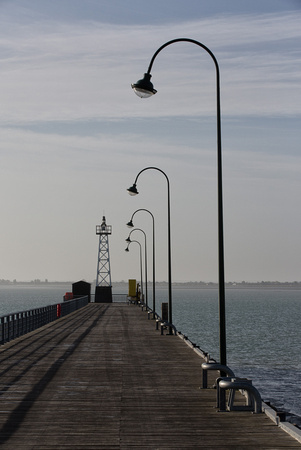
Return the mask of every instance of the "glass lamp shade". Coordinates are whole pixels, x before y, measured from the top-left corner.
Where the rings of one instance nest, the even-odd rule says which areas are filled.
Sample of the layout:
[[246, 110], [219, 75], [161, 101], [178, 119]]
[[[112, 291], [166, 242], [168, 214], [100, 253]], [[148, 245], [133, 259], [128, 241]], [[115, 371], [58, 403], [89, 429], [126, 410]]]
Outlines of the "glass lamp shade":
[[134, 185], [129, 188], [126, 190], [130, 193], [129, 194], [133, 196], [138, 194], [138, 193], [137, 189], [136, 184], [132, 184]]
[[151, 75], [147, 73], [145, 73], [143, 79], [138, 80], [137, 82], [131, 85], [132, 89], [134, 90], [135, 94], [141, 98], [147, 98], [153, 95], [157, 92], [154, 88], [152, 82], [150, 81]]

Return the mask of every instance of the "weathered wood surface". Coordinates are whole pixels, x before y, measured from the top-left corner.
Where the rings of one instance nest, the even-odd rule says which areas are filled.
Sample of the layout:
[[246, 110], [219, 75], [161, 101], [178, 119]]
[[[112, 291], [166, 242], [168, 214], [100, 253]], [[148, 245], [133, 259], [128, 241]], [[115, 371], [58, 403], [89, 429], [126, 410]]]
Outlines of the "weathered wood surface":
[[[256, 415], [249, 412], [216, 412], [215, 389], [201, 390], [201, 359], [176, 336], [162, 336], [155, 329], [154, 321], [147, 319], [147, 314], [136, 305], [114, 304], [90, 304], [85, 308], [5, 345], [1, 348], [0, 383], [0, 443], [3, 449], [170, 449], [277, 449], [300, 448], [300, 443], [278, 428], [265, 414]], [[217, 373], [209, 373], [210, 384]]]

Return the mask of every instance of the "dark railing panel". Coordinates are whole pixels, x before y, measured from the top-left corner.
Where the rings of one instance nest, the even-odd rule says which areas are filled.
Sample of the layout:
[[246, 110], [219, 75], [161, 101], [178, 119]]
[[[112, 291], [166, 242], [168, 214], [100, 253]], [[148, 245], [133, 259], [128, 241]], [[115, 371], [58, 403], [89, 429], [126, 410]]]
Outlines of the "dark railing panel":
[[23, 335], [43, 326], [57, 319], [57, 318], [65, 316], [85, 306], [88, 304], [88, 296], [85, 296], [61, 303], [15, 313], [8, 314], [0, 317], [0, 345], [1, 345]]
[[84, 296], [86, 297], [82, 297], [67, 301], [60, 304], [61, 306], [61, 317], [62, 317], [71, 313], [79, 309], [88, 304], [88, 296]]

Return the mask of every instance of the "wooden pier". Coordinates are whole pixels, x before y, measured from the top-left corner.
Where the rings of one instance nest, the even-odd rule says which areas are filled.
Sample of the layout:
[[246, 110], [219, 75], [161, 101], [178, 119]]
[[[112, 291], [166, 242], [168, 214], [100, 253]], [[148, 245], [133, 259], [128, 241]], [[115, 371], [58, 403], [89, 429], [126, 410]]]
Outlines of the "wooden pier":
[[[86, 449], [174, 449], [279, 449], [300, 448], [300, 443], [278, 427], [264, 414], [253, 414], [248, 411], [219, 412], [216, 408], [216, 389], [202, 389], [201, 370], [202, 359], [177, 336], [163, 335], [156, 330], [154, 320], [148, 320], [146, 313], [136, 306], [123, 303], [101, 304], [91, 303], [85, 307], [1, 347], [0, 384], [0, 444], [2, 449]], [[208, 383], [212, 385], [219, 373], [210, 371]]]

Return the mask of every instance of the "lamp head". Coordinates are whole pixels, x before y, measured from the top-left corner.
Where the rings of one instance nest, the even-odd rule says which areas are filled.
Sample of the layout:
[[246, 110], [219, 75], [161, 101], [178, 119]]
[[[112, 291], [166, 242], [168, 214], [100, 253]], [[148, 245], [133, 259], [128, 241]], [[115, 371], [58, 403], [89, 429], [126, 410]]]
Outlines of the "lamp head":
[[131, 85], [131, 86], [135, 93], [137, 95], [141, 98], [147, 98], [153, 95], [157, 92], [154, 88], [152, 82], [150, 81], [151, 77], [151, 74], [147, 73], [145, 73], [143, 79], [138, 80], [137, 82]]
[[131, 187], [127, 189], [129, 193], [129, 194], [133, 196], [138, 194], [138, 192], [135, 182], [132, 187], [131, 185]]
[[134, 226], [133, 222], [132, 221], [131, 219], [127, 224], [127, 225], [129, 228], [133, 228]]
[[131, 242], [131, 240], [129, 236], [125, 241], [129, 243]]
[[124, 250], [127, 252], [129, 252], [129, 248], [128, 247]]

